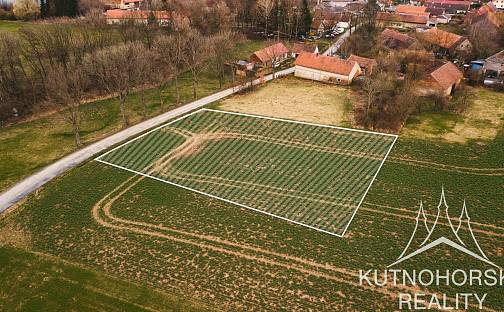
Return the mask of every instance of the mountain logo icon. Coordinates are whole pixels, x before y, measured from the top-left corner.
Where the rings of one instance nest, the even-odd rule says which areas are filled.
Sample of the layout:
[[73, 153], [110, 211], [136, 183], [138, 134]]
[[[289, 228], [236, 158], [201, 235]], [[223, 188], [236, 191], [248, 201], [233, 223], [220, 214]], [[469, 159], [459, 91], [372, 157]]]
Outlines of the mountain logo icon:
[[[465, 200], [464, 201], [461, 213], [458, 219], [458, 224], [454, 225], [449, 215], [444, 189], [443, 186], [439, 203], [437, 207], [437, 214], [432, 227], [429, 227], [422, 202], [420, 204], [417, 216], [414, 230], [405, 248], [396, 261], [386, 267], [391, 267], [420, 254], [439, 245], [445, 244], [462, 252], [478, 260], [486, 263], [497, 268], [501, 267], [490, 261], [480, 246], [472, 230], [468, 211]], [[419, 232], [424, 232], [426, 236], [416, 250], [412, 250], [411, 246], [414, 241], [420, 241]], [[467, 230], [467, 237], [469, 241], [464, 242], [461, 238], [463, 230]], [[440, 224], [447, 224], [449, 230], [445, 234], [440, 228]]]

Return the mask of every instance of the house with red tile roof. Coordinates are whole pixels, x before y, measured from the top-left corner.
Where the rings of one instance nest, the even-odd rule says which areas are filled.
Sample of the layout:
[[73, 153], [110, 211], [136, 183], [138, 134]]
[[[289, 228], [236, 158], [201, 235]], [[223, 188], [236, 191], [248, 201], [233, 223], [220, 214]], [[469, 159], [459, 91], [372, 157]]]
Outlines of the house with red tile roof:
[[250, 61], [260, 66], [265, 67], [269, 67], [273, 64], [282, 62], [289, 58], [289, 50], [283, 43], [279, 42], [275, 44], [262, 49], [253, 53], [250, 57]]
[[423, 6], [402, 5], [401, 5], [397, 5], [396, 10], [395, 12], [398, 14], [407, 14], [420, 15], [424, 15], [429, 12], [427, 12], [427, 7]]
[[373, 70], [377, 65], [377, 63], [375, 59], [367, 58], [359, 56], [353, 54], [346, 60], [357, 62], [362, 72], [365, 76], [369, 76], [372, 74]]
[[303, 52], [298, 57], [295, 62], [295, 76], [301, 78], [336, 84], [342, 84], [346, 85], [351, 84], [355, 77], [361, 74], [361, 69], [356, 61], [344, 60], [337, 57], [326, 56]]
[[155, 11], [133, 10], [129, 10], [113, 9], [111, 10], [107, 10], [105, 14], [105, 19], [109, 25], [119, 24], [127, 22], [131, 22], [137, 24], [147, 24], [149, 20], [149, 17], [151, 14], [160, 25], [168, 25], [172, 18], [172, 14], [167, 11]]
[[430, 8], [442, 8], [444, 9], [446, 14], [459, 14], [468, 12], [470, 10], [471, 2], [471, 1], [449, 0], [426, 0], [424, 5]]
[[465, 37], [436, 28], [433, 28], [419, 34], [420, 38], [426, 43], [434, 47], [437, 52], [443, 55], [449, 54], [453, 55], [457, 53], [469, 52], [472, 48], [470, 41]]
[[299, 56], [302, 52], [306, 52], [315, 54], [319, 54], [319, 50], [317, 45], [315, 44], [310, 44], [295, 42], [292, 48], [292, 56], [295, 57]]
[[416, 41], [415, 39], [405, 34], [400, 33], [394, 30], [389, 29], [385, 29], [379, 36], [379, 40], [381, 44], [382, 44], [390, 49], [397, 50], [406, 49], [413, 45]]
[[424, 15], [412, 14], [407, 14], [401, 13], [397, 14], [385, 12], [378, 12], [376, 18], [376, 22], [379, 27], [388, 27], [400, 29], [414, 28], [418, 27], [427, 26], [429, 19], [429, 13], [425, 13]]
[[446, 96], [452, 95], [455, 90], [459, 85], [463, 78], [463, 74], [452, 62], [448, 62], [432, 70], [422, 79], [418, 85], [418, 90], [417, 90], [420, 95], [428, 95], [436, 93], [440, 93]]

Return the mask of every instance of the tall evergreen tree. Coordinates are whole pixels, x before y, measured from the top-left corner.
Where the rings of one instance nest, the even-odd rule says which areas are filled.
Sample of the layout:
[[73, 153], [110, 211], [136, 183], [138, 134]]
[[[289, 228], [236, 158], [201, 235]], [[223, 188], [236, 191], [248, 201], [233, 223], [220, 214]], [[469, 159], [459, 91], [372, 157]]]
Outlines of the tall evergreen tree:
[[304, 32], [307, 33], [310, 31], [312, 22], [312, 16], [311, 11], [309, 7], [308, 0], [303, 0], [302, 3], [302, 13], [301, 11], [302, 16], [302, 20], [301, 27]]
[[40, 6], [41, 18], [43, 18], [43, 19], [48, 17], [48, 8], [46, 0], [40, 0]]
[[78, 15], [79, 9], [79, 0], [45, 0], [45, 5], [47, 9], [47, 15], [50, 16], [62, 17], [63, 16], [74, 17]]

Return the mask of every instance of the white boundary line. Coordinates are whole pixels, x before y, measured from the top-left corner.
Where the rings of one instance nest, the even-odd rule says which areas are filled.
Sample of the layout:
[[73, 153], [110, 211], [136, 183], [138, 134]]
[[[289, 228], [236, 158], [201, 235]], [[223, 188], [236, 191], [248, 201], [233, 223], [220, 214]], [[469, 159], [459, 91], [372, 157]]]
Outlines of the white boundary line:
[[322, 124], [313, 123], [300, 121], [286, 119], [271, 117], [258, 115], [243, 113], [234, 112], [230, 111], [226, 111], [204, 108], [201, 109], [201, 111], [208, 111], [220, 113], [236, 115], [240, 116], [253, 117], [263, 119], [278, 121], [293, 123], [308, 125], [321, 127], [328, 128], [358, 132], [370, 134], [381, 135], [385, 136], [398, 137], [397, 135], [370, 131], [358, 129], [347, 128], [335, 126]]
[[360, 201], [357, 206], [354, 212], [341, 235], [341, 237], [343, 237], [348, 229], [356, 214], [364, 200], [378, 174], [386, 160], [394, 145], [397, 140], [398, 136], [396, 136], [385, 156], [382, 161], [377, 170]]
[[153, 132], [169, 125], [185, 118], [200, 112], [203, 110], [201, 109], [192, 112], [175, 119], [150, 130], [149, 131], [138, 136], [122, 144], [99, 156], [94, 159], [96, 160], [100, 160], [100, 158], [105, 156], [110, 153], [122, 147], [139, 139]]
[[242, 204], [223, 198], [210, 194], [194, 189], [172, 182], [165, 180], [143, 173], [127, 168], [104, 161], [99, 159], [95, 159], [96, 161], [118, 168], [146, 177], [162, 182], [182, 188], [188, 190], [216, 199], [239, 206], [245, 208], [268, 215], [277, 218], [306, 227], [335, 236], [342, 237], [342, 235], [334, 233], [324, 230], [296, 221], [295, 221], [279, 216]]
[[[334, 236], [343, 238], [347, 231], [357, 212], [365, 198], [384, 163], [396, 142], [398, 135], [389, 134], [334, 126], [283, 119], [271, 117], [256, 115], [202, 108], [168, 122], [122, 144], [99, 156], [94, 160], [102, 163], [146, 177], [175, 186], [204, 195], [216, 199], [270, 216], [315, 230]], [[261, 210], [223, 198], [172, 182], [165, 180], [137, 171], [121, 166], [102, 160], [101, 158], [114, 151], [147, 135], [155, 131], [193, 115], [205, 111], [235, 115], [258, 118], [286, 122], [302, 124], [321, 127], [372, 134], [377, 135], [390, 136], [395, 138], [388, 150], [362, 197], [345, 227], [342, 234], [338, 234], [296, 221]]]

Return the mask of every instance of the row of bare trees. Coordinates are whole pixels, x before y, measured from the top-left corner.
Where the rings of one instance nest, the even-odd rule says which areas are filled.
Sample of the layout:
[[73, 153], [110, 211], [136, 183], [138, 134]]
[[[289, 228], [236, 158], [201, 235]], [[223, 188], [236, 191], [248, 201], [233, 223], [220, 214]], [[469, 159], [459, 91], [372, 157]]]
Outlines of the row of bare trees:
[[312, 5], [309, 0], [215, 0], [210, 2], [206, 0], [151, 0], [151, 7], [156, 9], [183, 12], [190, 20], [190, 24], [204, 34], [214, 34], [220, 31], [229, 29], [240, 30], [245, 33], [251, 30], [263, 30], [267, 33], [275, 32], [279, 35], [293, 37], [297, 34], [309, 32], [310, 30], [312, 19], [310, 8]]
[[4, 33], [0, 34], [0, 120], [7, 120], [13, 113], [26, 115], [31, 113], [35, 107], [45, 104], [56, 105], [70, 125], [77, 145], [81, 145], [80, 128], [83, 103], [101, 94], [118, 96], [122, 122], [125, 127], [129, 125], [128, 106], [128, 99], [132, 92], [139, 92], [146, 113], [144, 91], [158, 85], [161, 111], [165, 109], [166, 103], [163, 94], [171, 83], [174, 83], [177, 103], [181, 103], [181, 91], [180, 76], [185, 73], [189, 73], [192, 81], [192, 96], [197, 97], [198, 84], [203, 73], [218, 78], [222, 86], [225, 80], [224, 64], [229, 61], [234, 47], [234, 34], [228, 31], [220, 32], [212, 36], [204, 36], [197, 30], [186, 25], [178, 27], [177, 31], [167, 32], [162, 30], [143, 28], [145, 26], [125, 25], [114, 28], [92, 26], [84, 24], [66, 23], [52, 23], [23, 28], [19, 35]]

